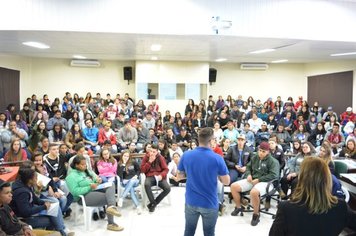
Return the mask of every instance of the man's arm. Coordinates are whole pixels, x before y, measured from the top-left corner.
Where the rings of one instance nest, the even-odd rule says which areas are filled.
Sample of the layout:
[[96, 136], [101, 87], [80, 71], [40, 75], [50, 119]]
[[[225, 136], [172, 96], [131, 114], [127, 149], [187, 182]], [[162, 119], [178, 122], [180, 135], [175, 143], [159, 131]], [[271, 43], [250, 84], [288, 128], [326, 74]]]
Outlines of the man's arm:
[[230, 183], [230, 176], [228, 175], [224, 175], [222, 176], [218, 176], [219, 179], [221, 183], [225, 185], [229, 185]]

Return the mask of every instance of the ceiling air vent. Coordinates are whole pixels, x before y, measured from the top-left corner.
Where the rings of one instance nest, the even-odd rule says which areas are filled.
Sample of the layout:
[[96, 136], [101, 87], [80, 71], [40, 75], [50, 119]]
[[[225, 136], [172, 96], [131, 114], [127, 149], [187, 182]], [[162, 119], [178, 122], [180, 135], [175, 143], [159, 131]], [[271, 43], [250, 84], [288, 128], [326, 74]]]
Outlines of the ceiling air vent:
[[268, 69], [268, 64], [264, 63], [241, 63], [240, 65], [240, 69], [243, 70], [264, 70]]

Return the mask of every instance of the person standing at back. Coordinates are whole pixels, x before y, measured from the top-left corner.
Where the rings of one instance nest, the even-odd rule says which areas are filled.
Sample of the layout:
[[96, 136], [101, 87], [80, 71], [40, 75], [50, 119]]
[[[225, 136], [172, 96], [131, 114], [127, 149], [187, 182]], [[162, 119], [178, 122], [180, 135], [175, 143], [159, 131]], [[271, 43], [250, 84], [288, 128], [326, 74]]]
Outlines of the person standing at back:
[[211, 236], [215, 235], [215, 227], [218, 216], [218, 207], [219, 207], [216, 187], [218, 179], [225, 185], [229, 185], [230, 181], [229, 172], [223, 159], [219, 154], [214, 153], [210, 147], [210, 142], [214, 137], [214, 133], [212, 128], [203, 128], [199, 133], [198, 139], [199, 143], [199, 146], [193, 150], [185, 152], [179, 163], [178, 169], [180, 177], [186, 176], [187, 178], [185, 199], [186, 197], [185, 210], [185, 236], [190, 236], [195, 234], [196, 227], [200, 216], [202, 216], [204, 236]]

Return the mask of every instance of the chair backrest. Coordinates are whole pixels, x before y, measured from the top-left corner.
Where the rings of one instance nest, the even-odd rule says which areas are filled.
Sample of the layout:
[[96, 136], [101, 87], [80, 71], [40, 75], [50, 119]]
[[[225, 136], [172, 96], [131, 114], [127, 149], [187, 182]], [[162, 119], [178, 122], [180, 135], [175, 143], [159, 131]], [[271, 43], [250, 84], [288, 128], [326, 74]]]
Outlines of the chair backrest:
[[339, 161], [335, 161], [334, 164], [335, 162], [335, 176], [338, 178], [340, 178], [340, 174], [345, 173], [349, 172], [348, 171], [348, 167], [347, 164]]
[[348, 203], [350, 199], [350, 194], [347, 189], [343, 186], [342, 185], [342, 190], [345, 196], [345, 202]]

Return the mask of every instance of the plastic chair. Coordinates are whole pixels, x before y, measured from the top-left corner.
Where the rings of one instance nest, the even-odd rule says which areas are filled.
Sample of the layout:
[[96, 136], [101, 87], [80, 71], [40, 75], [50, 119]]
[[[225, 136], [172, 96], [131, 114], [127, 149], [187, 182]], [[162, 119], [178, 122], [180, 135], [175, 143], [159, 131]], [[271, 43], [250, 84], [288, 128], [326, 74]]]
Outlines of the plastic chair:
[[335, 176], [338, 178], [340, 178], [340, 174], [345, 173], [349, 172], [348, 171], [348, 167], [346, 163], [339, 161], [335, 160], [337, 161], [334, 161], [335, 167]]
[[[116, 176], [116, 181], [117, 187], [116, 185], [117, 191], [117, 203], [119, 200], [120, 196], [122, 192], [124, 192], [125, 189], [126, 188], [121, 185], [121, 180], [119, 176]], [[137, 195], [137, 196], [141, 195], [142, 199], [141, 203], [144, 208], [145, 201], [144, 203], [143, 197], [144, 199], [143, 195], [144, 195], [142, 191], [143, 188], [142, 187], [141, 180], [140, 183], [136, 188], [135, 186], [135, 191]]]
[[84, 227], [86, 231], [89, 231], [91, 223], [92, 216], [94, 212], [97, 212], [99, 215], [99, 212], [98, 207], [94, 207], [88, 206], [86, 204], [85, 199], [83, 195], [78, 196], [80, 197], [82, 204], [82, 205], [79, 204], [79, 202], [75, 202], [75, 204], [73, 204], [74, 208], [75, 220], [75, 225], [77, 225], [80, 213], [80, 209], [82, 206], [83, 211], [84, 221]]
[[[142, 199], [143, 207], [148, 204], [148, 200], [149, 201], [146, 193], [144, 185], [146, 177], [144, 173], [142, 173], [140, 174], [141, 182], [141, 187]], [[156, 186], [152, 186], [151, 188], [154, 194], [154, 195], [158, 195], [159, 192], [163, 190], [161, 188]], [[171, 194], [169, 194], [164, 198], [167, 199], [168, 204], [171, 205]], [[168, 174], [166, 178], [166, 179], [168, 183], [169, 184]]]

